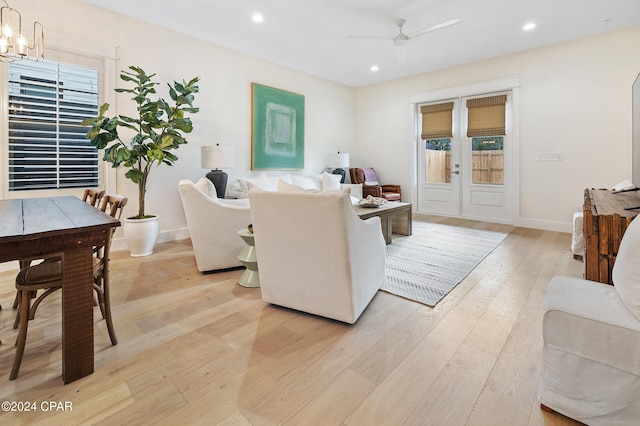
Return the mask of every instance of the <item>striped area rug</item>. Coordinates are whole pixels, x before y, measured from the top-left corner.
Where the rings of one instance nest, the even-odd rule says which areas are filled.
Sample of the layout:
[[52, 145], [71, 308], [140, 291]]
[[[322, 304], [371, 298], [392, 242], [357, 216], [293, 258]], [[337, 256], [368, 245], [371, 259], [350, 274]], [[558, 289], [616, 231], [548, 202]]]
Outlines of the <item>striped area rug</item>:
[[386, 247], [386, 279], [382, 290], [431, 306], [435, 305], [468, 275], [483, 259], [497, 247], [507, 234], [498, 232], [474, 229], [419, 221], [413, 221], [412, 236], [394, 235], [392, 243]]

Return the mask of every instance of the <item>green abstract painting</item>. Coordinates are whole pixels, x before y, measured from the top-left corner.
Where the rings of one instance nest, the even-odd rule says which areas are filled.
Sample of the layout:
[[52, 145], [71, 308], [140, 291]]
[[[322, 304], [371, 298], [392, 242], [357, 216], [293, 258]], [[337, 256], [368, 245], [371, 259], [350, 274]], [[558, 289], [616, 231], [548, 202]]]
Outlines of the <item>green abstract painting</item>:
[[258, 84], [252, 82], [252, 170], [297, 170], [304, 169], [304, 96], [302, 95]]

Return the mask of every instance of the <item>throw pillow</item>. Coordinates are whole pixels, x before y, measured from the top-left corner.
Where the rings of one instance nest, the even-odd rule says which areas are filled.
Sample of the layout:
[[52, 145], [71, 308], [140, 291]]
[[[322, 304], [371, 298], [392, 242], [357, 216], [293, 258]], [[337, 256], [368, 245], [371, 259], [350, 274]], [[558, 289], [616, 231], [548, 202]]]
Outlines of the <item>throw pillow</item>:
[[248, 187], [248, 190], [257, 189], [268, 191], [277, 191], [277, 187], [278, 179], [271, 179], [267, 176], [265, 172], [264, 172], [257, 177], [246, 179]]
[[278, 183], [278, 192], [299, 192], [303, 190], [303, 188], [299, 186], [290, 184], [285, 181], [281, 178]]
[[202, 177], [197, 181], [194, 185], [198, 190], [211, 198], [217, 199], [217, 193], [214, 185], [208, 178]]
[[[313, 193], [320, 194], [321, 192], [317, 190], [313, 189], [306, 189], [299, 186], [290, 184], [281, 179], [278, 184], [278, 192]], [[339, 192], [349, 194], [350, 200], [352, 205], [359, 205], [360, 200], [356, 197], [350, 195], [352, 189], [348, 187], [346, 188], [342, 188], [336, 191], [324, 191], [321, 193]]]
[[249, 190], [248, 186], [247, 179], [243, 178], [238, 178], [237, 182], [238, 182], [240, 192], [246, 192]]
[[310, 188], [305, 189], [305, 188], [295, 185], [290, 184], [286, 182], [281, 178], [278, 183], [278, 192], [289, 193], [321, 193], [318, 190]]
[[314, 189], [322, 192], [322, 180], [316, 177], [302, 176], [291, 175], [291, 184], [301, 187], [305, 189]]
[[362, 168], [362, 172], [363, 170], [365, 184], [368, 182], [376, 182], [376, 186], [377, 184], [377, 177], [375, 172], [373, 168]]
[[279, 177], [276, 177], [276, 180], [279, 182], [281, 180], [289, 184], [291, 184], [293, 183], [291, 179], [291, 175], [290, 174], [286, 174]]
[[637, 260], [640, 259], [640, 218], [635, 218], [628, 227], [623, 236], [612, 272], [612, 279], [615, 288], [620, 297], [627, 308], [636, 319], [640, 320], [640, 262]]
[[326, 172], [321, 173], [322, 185], [322, 190], [325, 191], [339, 190], [341, 189], [340, 185], [340, 181], [343, 176], [335, 174], [330, 174]]

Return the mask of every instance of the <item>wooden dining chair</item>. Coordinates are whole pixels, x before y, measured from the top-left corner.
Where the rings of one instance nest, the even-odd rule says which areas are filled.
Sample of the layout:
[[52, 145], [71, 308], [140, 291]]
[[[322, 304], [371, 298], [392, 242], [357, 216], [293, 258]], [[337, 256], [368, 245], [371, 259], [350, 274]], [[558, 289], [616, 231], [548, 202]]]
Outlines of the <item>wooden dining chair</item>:
[[[45, 260], [41, 263], [23, 268], [16, 277], [16, 287], [18, 294], [19, 310], [16, 316], [16, 322], [19, 328], [16, 344], [16, 352], [12, 369], [9, 379], [14, 380], [18, 375], [24, 352], [29, 321], [35, 319], [35, 313], [40, 303], [50, 294], [61, 288], [62, 284], [62, 263], [61, 256], [55, 256]], [[112, 345], [117, 345], [117, 340], [111, 314], [109, 280], [109, 264], [110, 250], [113, 233], [113, 229], [104, 246], [94, 247], [93, 273], [94, 281], [93, 285], [102, 315], [105, 320]], [[118, 195], [107, 195], [102, 198], [99, 206], [100, 210], [119, 220], [122, 214], [122, 210], [127, 203], [128, 199]], [[46, 290], [35, 299], [31, 295], [40, 290]]]
[[105, 196], [105, 191], [99, 189], [89, 188], [84, 190], [82, 200], [95, 207], [98, 207], [100, 204], [100, 200]]
[[[109, 269], [111, 241], [116, 228], [112, 228], [110, 238], [108, 238], [104, 246], [94, 248], [94, 263], [93, 268], [94, 282], [94, 286], [102, 316], [106, 321], [110, 338], [113, 345], [117, 345], [117, 339], [114, 328], [111, 314], [110, 299], [110, 278]], [[106, 195], [102, 200], [100, 206], [100, 210], [119, 220], [120, 220], [123, 210], [128, 200], [126, 197], [115, 195]]]

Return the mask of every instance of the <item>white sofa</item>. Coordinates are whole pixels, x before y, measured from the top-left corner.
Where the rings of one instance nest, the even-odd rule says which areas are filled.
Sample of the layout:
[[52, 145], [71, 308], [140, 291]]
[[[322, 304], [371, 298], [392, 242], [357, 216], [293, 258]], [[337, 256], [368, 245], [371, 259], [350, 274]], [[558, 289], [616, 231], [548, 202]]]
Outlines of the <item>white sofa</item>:
[[179, 189], [189, 229], [198, 270], [202, 272], [243, 266], [237, 257], [245, 244], [236, 232], [241, 229], [245, 229], [251, 222], [251, 216], [248, 200], [236, 200], [218, 199], [213, 185], [207, 178], [202, 178], [196, 184], [187, 179], [179, 181]]
[[547, 288], [543, 321], [543, 346], [541, 378], [539, 384], [539, 396], [542, 404], [569, 417], [589, 425], [631, 425], [640, 423], [640, 219], [635, 219], [628, 227], [622, 239], [612, 274], [613, 286], [575, 278], [554, 277]]
[[352, 324], [357, 320], [385, 280], [385, 243], [380, 230], [380, 219], [376, 217], [363, 221], [356, 214], [346, 193], [338, 191], [319, 193], [297, 192], [275, 192], [252, 190], [249, 195], [251, 205], [256, 252], [263, 301]]
[[288, 174], [284, 174], [276, 176], [268, 176], [264, 171], [261, 174], [255, 177], [247, 178], [239, 178], [229, 186], [226, 195], [240, 199], [248, 198], [248, 192], [252, 189], [257, 189], [267, 191], [277, 191], [280, 182], [285, 182], [286, 184], [293, 185], [306, 189], [314, 189], [320, 191], [330, 191], [349, 188], [351, 192], [350, 195], [355, 198], [351, 201], [355, 203], [363, 197], [361, 184], [340, 184], [341, 176], [324, 172], [320, 174], [307, 176]]

